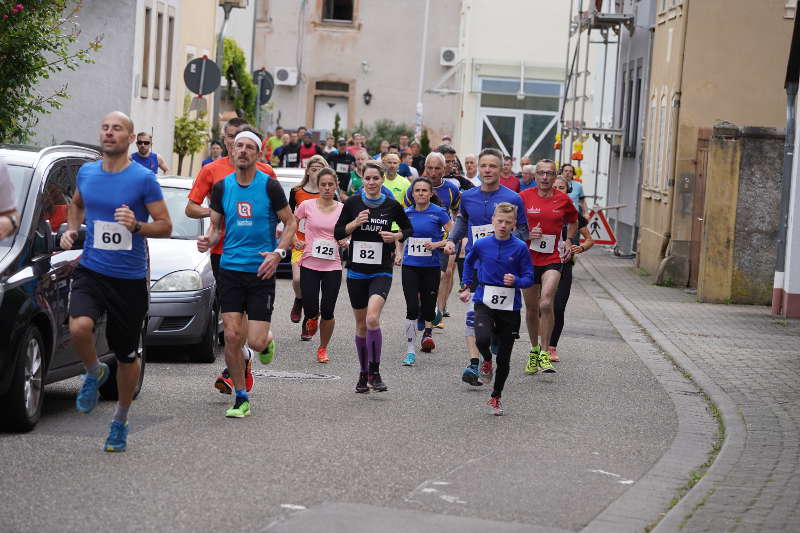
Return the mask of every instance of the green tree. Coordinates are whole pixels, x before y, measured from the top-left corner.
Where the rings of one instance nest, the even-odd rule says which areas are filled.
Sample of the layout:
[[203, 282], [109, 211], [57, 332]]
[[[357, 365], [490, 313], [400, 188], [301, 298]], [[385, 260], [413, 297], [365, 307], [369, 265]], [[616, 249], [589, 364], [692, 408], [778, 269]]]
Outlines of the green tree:
[[65, 69], [76, 70], [82, 63], [93, 63], [89, 52], [100, 50], [102, 36], [90, 41], [85, 48], [73, 49], [72, 45], [77, 42], [80, 31], [77, 21], [77, 13], [82, 6], [82, 0], [26, 0], [24, 4], [13, 0], [0, 0], [0, 142], [24, 143], [28, 142], [38, 121], [38, 115], [48, 114], [62, 106], [63, 100], [69, 97], [66, 83], [50, 94], [41, 94], [36, 90], [37, 82]]
[[182, 175], [182, 164], [185, 156], [196, 153], [202, 150], [208, 137], [209, 123], [200, 117], [193, 119], [186, 113], [183, 116], [176, 118], [174, 125], [174, 141], [173, 150], [178, 156], [178, 175]]
[[413, 127], [386, 119], [377, 120], [372, 126], [365, 126], [362, 120], [353, 131], [363, 133], [367, 140], [367, 149], [369, 153], [373, 154], [378, 152], [382, 140], [387, 140], [393, 144], [398, 144], [400, 135], [407, 135], [412, 138], [414, 134]]
[[427, 156], [431, 152], [430, 139], [428, 135], [427, 129], [423, 129], [420, 139], [420, 146], [421, 154]]
[[253, 82], [251, 73], [247, 70], [247, 62], [243, 51], [232, 38], [224, 38], [222, 74], [226, 77], [228, 89], [228, 95], [238, 116], [244, 119], [252, 125], [256, 126], [256, 108], [258, 104], [257, 86]]
[[338, 112], [335, 114], [334, 125], [331, 135], [335, 138], [335, 142], [342, 136], [341, 123], [341, 118]]

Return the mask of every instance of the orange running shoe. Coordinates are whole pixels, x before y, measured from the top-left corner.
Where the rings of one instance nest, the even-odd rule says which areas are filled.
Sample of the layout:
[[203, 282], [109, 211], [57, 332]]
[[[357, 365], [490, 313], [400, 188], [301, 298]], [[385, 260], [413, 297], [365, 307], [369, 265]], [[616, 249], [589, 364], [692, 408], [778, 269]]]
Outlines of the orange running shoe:
[[312, 319], [308, 319], [306, 323], [306, 330], [307, 334], [311, 337], [313, 337], [317, 331], [318, 327], [318, 321], [317, 317]]
[[560, 362], [560, 360], [557, 355], [557, 348], [553, 346], [549, 346], [548, 349], [549, 354], [549, 358], [551, 362]]
[[329, 361], [327, 348], [320, 347], [317, 351], [317, 359], [319, 363], [328, 363]]

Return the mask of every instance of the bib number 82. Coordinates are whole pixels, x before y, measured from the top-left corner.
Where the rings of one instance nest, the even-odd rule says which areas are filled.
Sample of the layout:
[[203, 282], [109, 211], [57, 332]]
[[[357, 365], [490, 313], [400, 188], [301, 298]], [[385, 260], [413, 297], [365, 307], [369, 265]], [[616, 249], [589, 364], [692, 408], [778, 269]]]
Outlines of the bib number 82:
[[374, 250], [361, 249], [359, 255], [360, 259], [373, 259], [375, 258], [375, 254]]

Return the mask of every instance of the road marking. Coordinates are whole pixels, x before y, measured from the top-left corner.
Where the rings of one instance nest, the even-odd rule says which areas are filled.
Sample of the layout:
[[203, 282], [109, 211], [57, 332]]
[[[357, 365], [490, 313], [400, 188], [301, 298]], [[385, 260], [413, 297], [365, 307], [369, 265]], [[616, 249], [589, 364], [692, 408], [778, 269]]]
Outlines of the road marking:
[[618, 480], [617, 482], [621, 484], [628, 485], [635, 483], [633, 480], [623, 479], [621, 475], [606, 471], [598, 469], [590, 469], [587, 471], [604, 475], [611, 477], [617, 478]]
[[308, 509], [305, 506], [293, 504], [281, 504], [280, 507], [285, 509], [292, 510], [304, 510]]
[[439, 497], [443, 500], [449, 502], [447, 503], [451, 503], [466, 504], [467, 502], [462, 500], [459, 498], [455, 496], [445, 495], [447, 494], [441, 494]]
[[421, 489], [422, 494], [423, 493], [433, 493], [438, 492], [438, 489], [430, 488], [425, 488]]

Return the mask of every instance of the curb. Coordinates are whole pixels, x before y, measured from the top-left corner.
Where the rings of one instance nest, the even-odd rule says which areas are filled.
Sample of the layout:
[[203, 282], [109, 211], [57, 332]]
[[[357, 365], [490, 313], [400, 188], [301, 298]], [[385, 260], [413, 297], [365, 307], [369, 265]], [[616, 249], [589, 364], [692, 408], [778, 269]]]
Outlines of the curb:
[[717, 483], [722, 482], [744, 450], [746, 431], [745, 425], [736, 405], [728, 395], [651, 321], [640, 311], [638, 307], [613, 286], [590, 261], [584, 261], [580, 264], [589, 274], [653, 339], [660, 348], [676, 361], [678, 365], [691, 374], [692, 378], [698, 387], [716, 404], [725, 425], [725, 433], [721, 448], [715, 460], [701, 480], [696, 483], [672, 509], [668, 511], [651, 533], [664, 533], [670, 531], [679, 531], [683, 522], [703, 501], [707, 494]]

